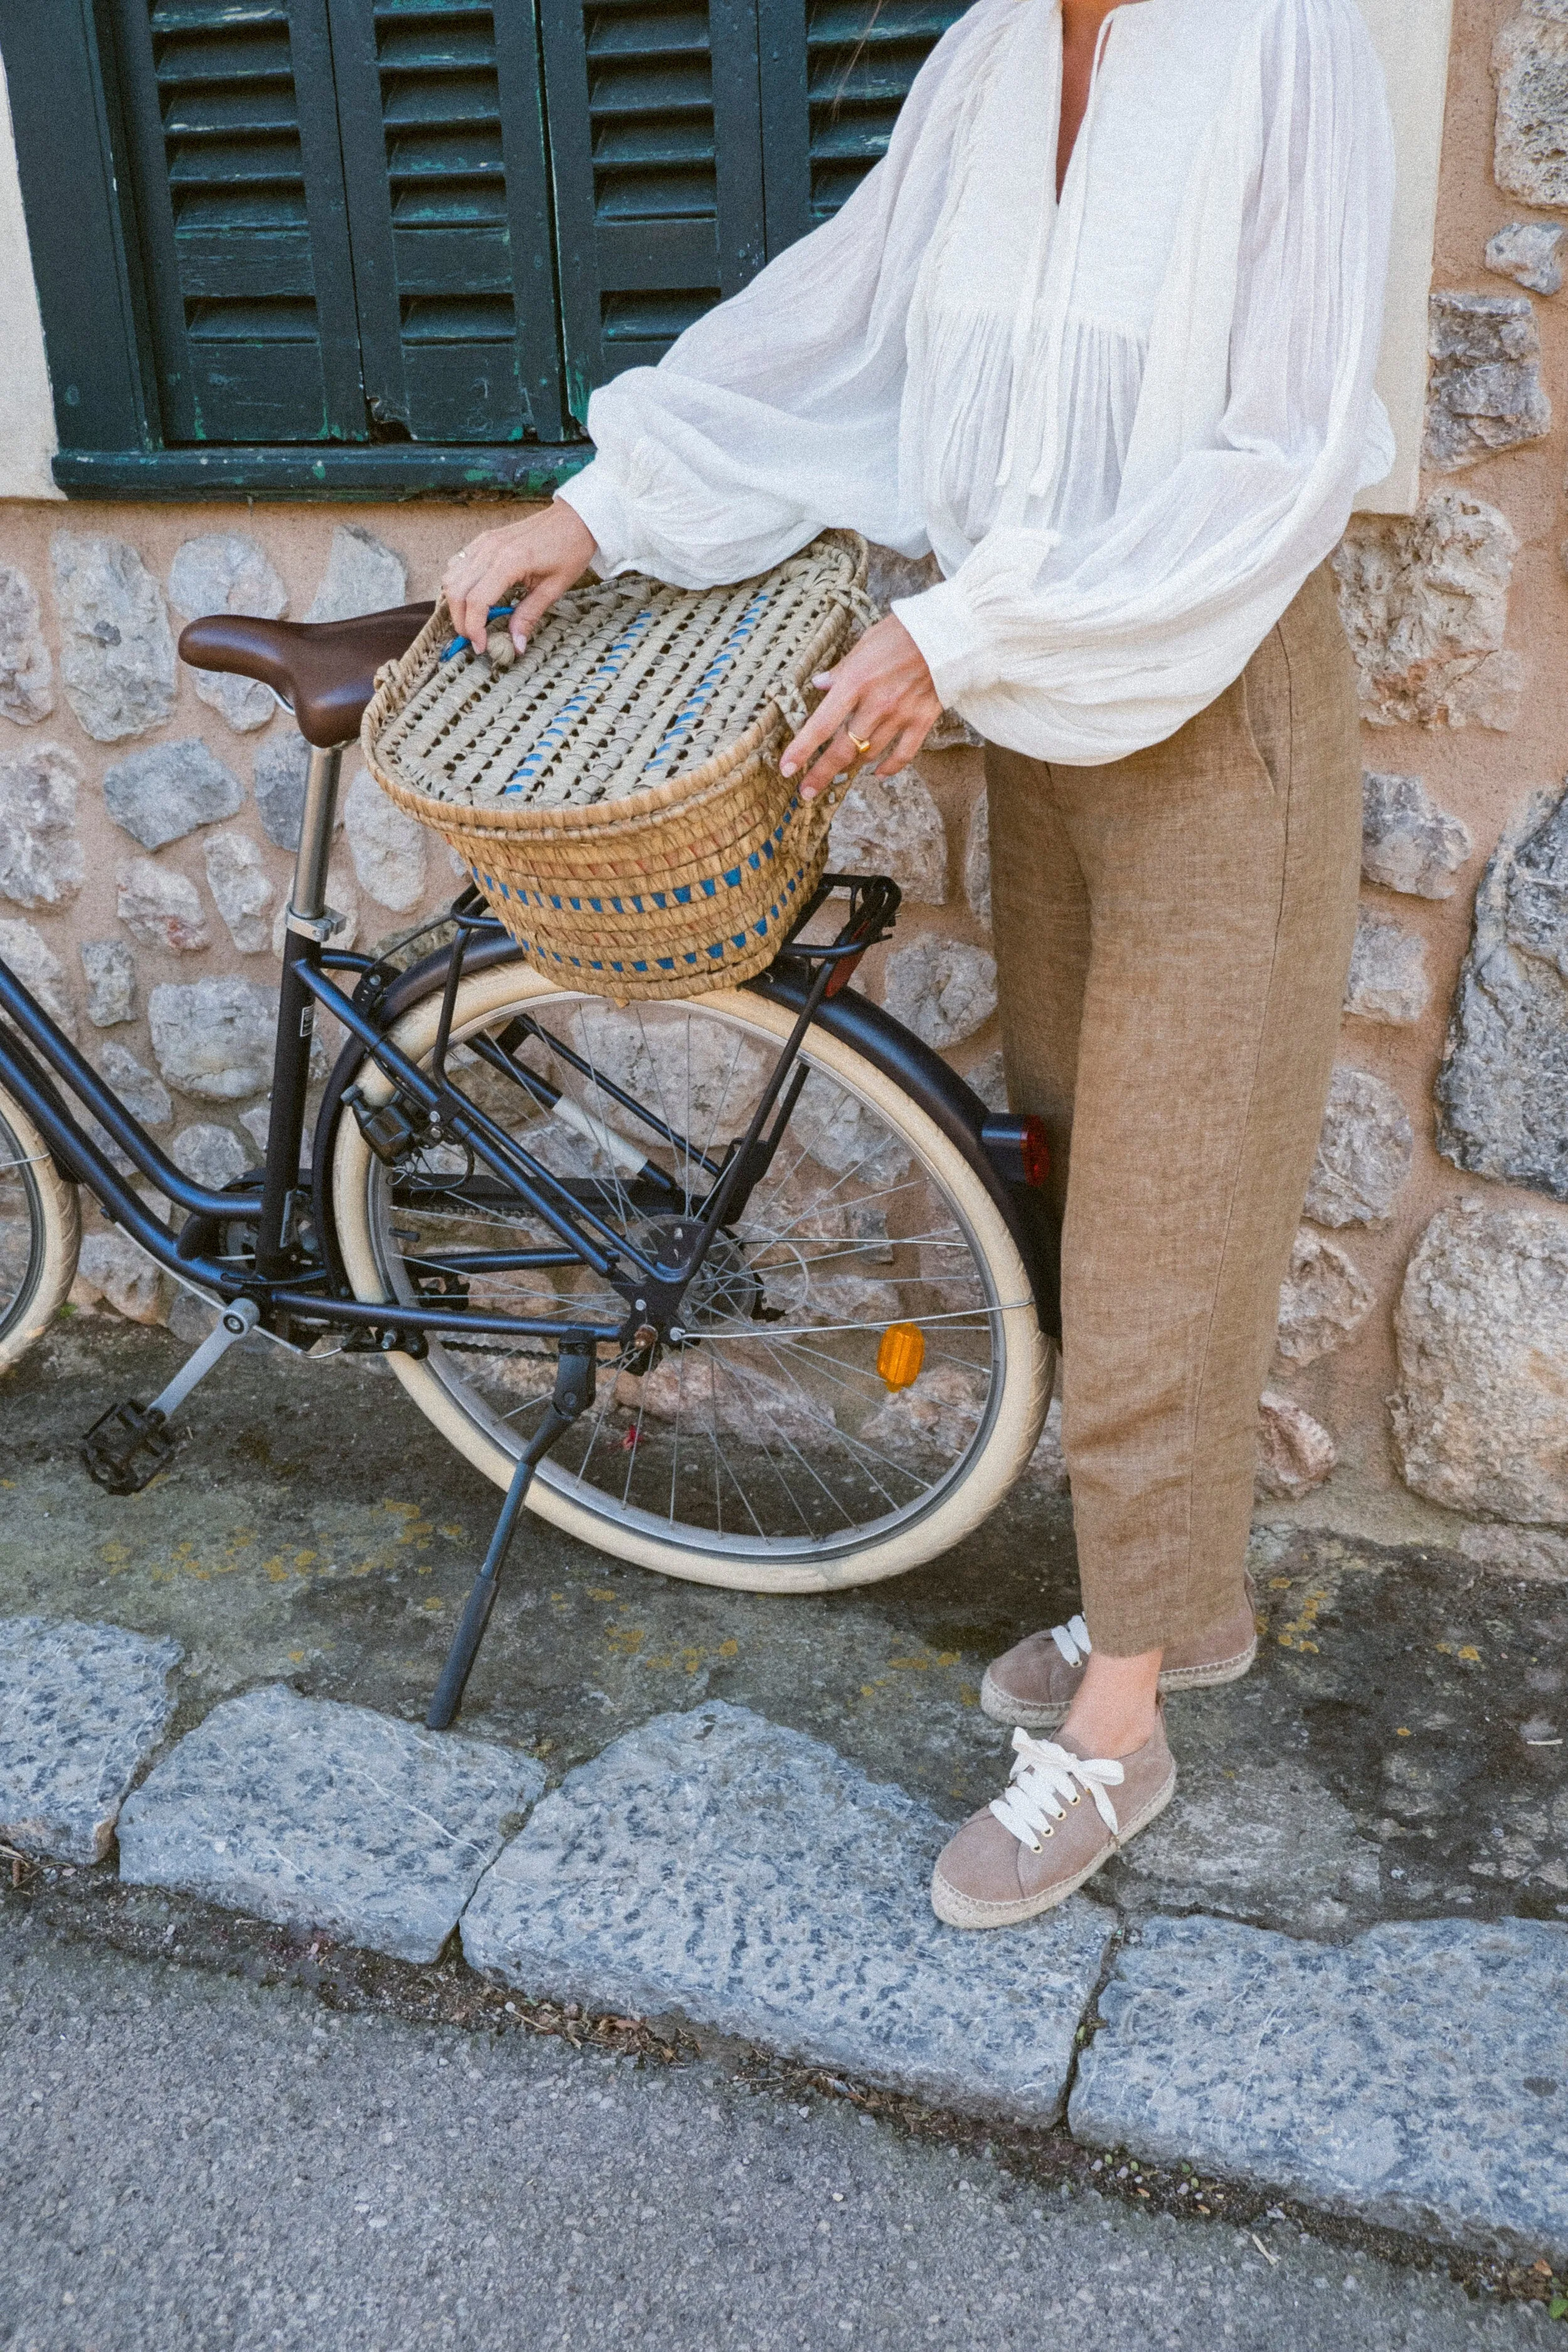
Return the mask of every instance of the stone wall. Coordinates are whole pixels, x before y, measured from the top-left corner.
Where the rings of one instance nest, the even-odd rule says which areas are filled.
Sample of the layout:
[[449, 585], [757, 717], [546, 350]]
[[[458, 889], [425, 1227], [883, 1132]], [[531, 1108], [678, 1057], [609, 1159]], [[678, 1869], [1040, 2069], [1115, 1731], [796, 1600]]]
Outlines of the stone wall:
[[[1431, 320], [1432, 372], [1421, 502], [1415, 515], [1358, 517], [1336, 562], [1366, 712], [1366, 887], [1332, 1097], [1281, 1313], [1279, 1355], [1260, 1423], [1260, 1488], [1269, 1513], [1458, 1544], [1485, 1566], [1568, 1576], [1568, 553], [1563, 488], [1568, 345], [1568, 0], [1458, 0], [1451, 68]], [[254, 1160], [262, 1135], [269, 1002], [303, 768], [289, 723], [259, 689], [183, 672], [173, 651], [183, 616], [222, 606], [322, 619], [432, 593], [446, 551], [490, 519], [486, 509], [431, 503], [374, 509], [84, 506], [0, 505], [0, 950], [67, 1015], [87, 1049], [191, 1170], [225, 1178]], [[866, 967], [865, 984], [1000, 1101], [981, 757], [963, 722], [950, 719], [903, 778], [856, 788], [837, 821], [839, 860], [892, 871], [906, 891], [897, 941]], [[363, 944], [410, 925], [457, 887], [446, 851], [392, 811], [351, 760], [331, 893]], [[170, 1312], [169, 1291], [101, 1232], [88, 1242], [82, 1290], [149, 1318]], [[881, 560], [874, 585], [884, 598], [906, 586], [910, 567]]]

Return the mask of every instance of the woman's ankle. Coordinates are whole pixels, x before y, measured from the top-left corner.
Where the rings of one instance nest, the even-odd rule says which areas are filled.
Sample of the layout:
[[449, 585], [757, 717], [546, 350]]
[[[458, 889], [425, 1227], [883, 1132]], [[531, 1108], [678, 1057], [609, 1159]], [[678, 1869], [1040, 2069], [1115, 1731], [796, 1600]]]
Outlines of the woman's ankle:
[[1152, 1651], [1132, 1657], [1118, 1657], [1096, 1649], [1088, 1659], [1083, 1680], [1063, 1724], [1060, 1734], [1083, 1754], [1121, 1759], [1144, 1745], [1153, 1733], [1158, 1717], [1158, 1680], [1163, 1652]]

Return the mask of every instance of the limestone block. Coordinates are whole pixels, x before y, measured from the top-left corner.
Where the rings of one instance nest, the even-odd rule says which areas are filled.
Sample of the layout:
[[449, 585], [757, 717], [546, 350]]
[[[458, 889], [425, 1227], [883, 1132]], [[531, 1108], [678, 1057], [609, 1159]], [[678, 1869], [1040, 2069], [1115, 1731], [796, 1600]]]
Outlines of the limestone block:
[[1411, 1169], [1415, 1140], [1409, 1118], [1397, 1092], [1375, 1076], [1342, 1064], [1333, 1073], [1304, 1211], [1313, 1223], [1336, 1228], [1353, 1223], [1376, 1226], [1387, 1222], [1394, 1199]]
[[33, 994], [42, 1007], [74, 1043], [77, 1034], [75, 1007], [67, 984], [64, 967], [35, 927], [23, 919], [0, 919], [0, 959]]
[[791, 1139], [819, 1165], [844, 1178], [852, 1174], [859, 1182], [879, 1188], [900, 1183], [910, 1170], [910, 1155], [879, 1114], [863, 1105], [826, 1072], [814, 1068], [808, 1076], [791, 1125]]
[[1007, 1093], [1003, 1052], [998, 1046], [963, 1073], [966, 1082], [991, 1111], [1005, 1112], [1008, 1108]]
[[42, 632], [38, 601], [29, 578], [14, 565], [0, 563], [0, 714], [19, 725], [35, 725], [51, 715], [55, 708], [52, 659]]
[[196, 738], [162, 743], [132, 755], [108, 770], [103, 780], [104, 801], [110, 816], [147, 851], [157, 849], [205, 825], [235, 816], [243, 804], [243, 792], [236, 776]]
[[1436, 1088], [1438, 1150], [1468, 1171], [1535, 1188], [1560, 1201], [1568, 1201], [1568, 793], [1536, 794], [1500, 842], [1477, 892], [1471, 947], [1463, 964]]
[[269, 1131], [270, 1115], [269, 1103], [262, 1103], [240, 1114], [239, 1123], [250, 1137], [260, 1155], [265, 1156]]
[[656, 2014], [672, 2010], [779, 2051], [962, 2105], [1046, 2121], [1059, 2105], [1084, 1999], [1094, 1981], [1114, 1916], [1077, 1896], [1030, 1927], [1026, 1969], [1003, 1937], [953, 1935], [933, 1918], [927, 1891], [931, 1868], [951, 1826], [901, 1789], [874, 1783], [823, 1743], [720, 1701], [659, 1717], [616, 1741], [545, 1799], [480, 1884], [462, 1919], [467, 1960], [529, 1991], [577, 1999], [593, 2007]]
[[264, 952], [270, 941], [270, 924], [267, 919], [274, 890], [262, 853], [249, 836], [237, 830], [208, 835], [203, 848], [208, 887], [237, 950], [242, 953]]
[[402, 605], [407, 601], [407, 572], [405, 561], [367, 530], [356, 526], [339, 525], [334, 530], [327, 566], [305, 618], [310, 624], [337, 621]]
[[1180, 1751], [1181, 1776], [1175, 1801], [1156, 1822], [1126, 1847], [1117, 1892], [1124, 1900], [1130, 1892], [1163, 1908], [1268, 1917], [1300, 1934], [1331, 1937], [1378, 1904], [1381, 1880], [1378, 1847], [1359, 1833], [1352, 1815], [1305, 1761], [1289, 1754], [1261, 1767], [1251, 1759], [1238, 1770], [1223, 1747], [1216, 1750], [1205, 1741], [1182, 1742], [1179, 1720], [1173, 1727]]
[[115, 1040], [104, 1045], [98, 1057], [100, 1071], [133, 1118], [151, 1129], [168, 1125], [174, 1114], [170, 1096], [159, 1078], [143, 1066], [129, 1049]]
[[116, 912], [138, 944], [177, 953], [198, 952], [211, 944], [211, 937], [195, 884], [173, 868], [162, 867], [147, 857], [125, 861], [117, 870]]
[[1485, 248], [1485, 267], [1493, 273], [1506, 276], [1540, 295], [1552, 296], [1560, 290], [1564, 280], [1560, 253], [1568, 230], [1559, 225], [1542, 223], [1511, 223], [1494, 234]]
[[110, 1027], [136, 1018], [136, 968], [134, 956], [122, 940], [81, 942], [79, 952], [88, 985], [88, 1019], [96, 1027]]
[[1324, 1483], [1337, 1464], [1337, 1450], [1330, 1433], [1300, 1404], [1279, 1391], [1267, 1390], [1259, 1400], [1258, 1459], [1256, 1486], [1259, 1497], [1270, 1499], [1296, 1499]]
[[928, 1366], [914, 1385], [890, 1395], [865, 1423], [860, 1434], [867, 1443], [896, 1457], [919, 1461], [932, 1457], [953, 1460], [968, 1444], [979, 1424], [986, 1396], [984, 1377], [958, 1363], [938, 1361]]
[[1305, 1366], [1356, 1338], [1376, 1301], [1373, 1289], [1343, 1249], [1306, 1226], [1296, 1234], [1289, 1272], [1281, 1286], [1276, 1345], [1279, 1355], [1289, 1363]]
[[134, 1775], [163, 1737], [173, 1706], [167, 1679], [184, 1654], [174, 1640], [144, 1636], [113, 1625], [69, 1621], [52, 1622], [35, 1616], [0, 1621], [0, 1838], [27, 1852], [46, 1853], [77, 1864], [92, 1864], [106, 1853], [124, 1795]]
[[1429, 352], [1433, 363], [1429, 377], [1422, 462], [1431, 470], [1451, 472], [1493, 454], [1542, 438], [1551, 429], [1552, 407], [1540, 378], [1540, 340], [1532, 308], [1527, 298], [1444, 291], [1432, 294], [1429, 304]]
[[162, 983], [152, 991], [149, 1002], [149, 1022], [154, 1053], [164, 1081], [176, 1090], [206, 1100], [238, 1100], [262, 1091], [270, 1082], [278, 1001], [276, 992], [243, 980], [206, 978], [193, 983]]
[[167, 1319], [168, 1285], [157, 1263], [127, 1234], [115, 1231], [89, 1234], [82, 1241], [71, 1297], [76, 1305], [92, 1307], [101, 1299], [124, 1318], [145, 1325], [161, 1325]]
[[887, 874], [899, 884], [907, 900], [935, 907], [947, 898], [947, 853], [945, 831], [936, 800], [916, 770], [910, 766], [888, 779], [867, 775], [852, 784], [832, 822], [827, 863], [836, 871]]
[[[289, 600], [286, 587], [258, 542], [247, 534], [214, 531], [184, 541], [176, 551], [168, 577], [170, 602], [187, 620], [226, 613], [276, 619], [286, 614]], [[226, 673], [193, 670], [198, 699], [219, 710], [236, 732], [254, 731], [267, 725], [279, 706], [269, 689], [258, 681]]]
[[1568, 1583], [1568, 1536], [1543, 1529], [1496, 1524], [1483, 1524], [1468, 1528], [1459, 1535], [1458, 1550], [1468, 1559], [1494, 1573], [1511, 1578]]
[[479, 1878], [543, 1789], [545, 1774], [536, 1759], [490, 1742], [426, 1731], [363, 1708], [303, 1696], [276, 1684], [225, 1702], [173, 1748], [125, 1805], [121, 1820], [121, 1875], [127, 1884], [174, 1886], [215, 1903], [297, 1928], [321, 1928], [348, 1941], [417, 1963], [436, 1960]]
[[[942, 576], [934, 553], [910, 559], [875, 543], [868, 544], [867, 589], [883, 617], [887, 616], [895, 600], [912, 597], [941, 582]], [[954, 710], [942, 711], [921, 748], [931, 751], [979, 746], [984, 739]]]
[[170, 1150], [175, 1163], [194, 1181], [212, 1190], [221, 1190], [242, 1176], [249, 1163], [249, 1156], [232, 1129], [208, 1122], [196, 1122], [180, 1130]]
[[689, 1425], [713, 1429], [735, 1444], [789, 1458], [811, 1456], [830, 1445], [842, 1459], [833, 1406], [789, 1380], [776, 1380], [737, 1357], [721, 1363], [710, 1354], [666, 1358], [638, 1383], [626, 1382], [626, 1402], [657, 1423], [672, 1423], [683, 1416]]
[[1477, 724], [1506, 730], [1515, 720], [1523, 680], [1517, 656], [1503, 651], [1511, 571], [1520, 543], [1510, 525], [1498, 509], [1451, 486], [1435, 492], [1409, 517], [1355, 516], [1333, 558], [1342, 618], [1357, 665], [1363, 716], [1373, 723]]
[[995, 1010], [997, 1000], [995, 959], [983, 949], [928, 932], [891, 953], [887, 963], [884, 1000], [888, 1011], [939, 1052], [957, 1044], [981, 1028]]
[[1343, 1010], [1350, 1014], [1394, 1025], [1409, 1025], [1420, 1020], [1431, 997], [1431, 982], [1426, 967], [1426, 941], [1420, 934], [1363, 911], [1360, 915], [1347, 982]]
[[1467, 1515], [1568, 1527], [1568, 1219], [1552, 1213], [1489, 1208], [1466, 1199], [1439, 1211], [1429, 1223], [1407, 1267], [1394, 1318], [1401, 1385], [1393, 1405], [1394, 1444], [1405, 1482], [1416, 1492]]
[[345, 831], [359, 885], [380, 905], [394, 912], [405, 912], [417, 906], [425, 894], [426, 873], [426, 830], [398, 809], [374, 782], [366, 769], [359, 770], [343, 798]]
[[61, 531], [51, 545], [57, 605], [62, 628], [61, 680], [66, 698], [86, 732], [98, 741], [116, 741], [163, 724], [174, 711], [176, 688], [175, 649], [163, 593], [135, 550], [121, 541]]
[[[254, 765], [254, 793], [264, 832], [276, 845], [293, 854], [299, 847], [309, 766], [309, 748], [297, 733], [276, 735], [257, 750]], [[335, 815], [335, 824], [342, 824], [341, 804]]]
[[988, 795], [983, 789], [972, 809], [964, 851], [963, 876], [966, 898], [976, 919], [989, 931], [993, 920], [992, 876], [988, 816]]
[[1491, 66], [1498, 88], [1494, 159], [1495, 175], [1500, 188], [1531, 204], [1545, 207], [1568, 205], [1568, 17], [1560, 0], [1525, 0], [1525, 5], [1498, 31]]
[[1444, 899], [1453, 895], [1457, 872], [1472, 853], [1473, 842], [1468, 826], [1436, 804], [1419, 775], [1363, 772], [1363, 875], [1369, 881], [1396, 892]]
[[64, 747], [46, 742], [0, 762], [0, 894], [26, 908], [57, 908], [69, 904], [79, 895], [86, 876], [86, 859], [77, 831], [78, 791], [83, 776], [79, 762]]
[[1450, 1917], [1381, 1924], [1339, 1947], [1201, 1916], [1152, 1918], [1120, 1953], [1098, 2006], [1103, 2024], [1081, 2057], [1068, 2115], [1073, 2134], [1098, 2146], [1124, 2147], [1145, 2160], [1192, 2163], [1414, 2232], [1523, 2254], [1568, 2258], [1568, 2209], [1562, 2196], [1562, 2084], [1568, 2075], [1568, 1930], [1536, 1920], [1471, 1921]]

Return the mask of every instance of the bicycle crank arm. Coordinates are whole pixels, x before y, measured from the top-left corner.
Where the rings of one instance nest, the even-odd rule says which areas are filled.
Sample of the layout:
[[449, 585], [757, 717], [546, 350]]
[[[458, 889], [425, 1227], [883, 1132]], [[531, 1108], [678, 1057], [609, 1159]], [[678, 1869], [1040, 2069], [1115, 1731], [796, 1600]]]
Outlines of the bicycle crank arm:
[[553, 1396], [542, 1420], [517, 1462], [484, 1560], [472, 1588], [426, 1716], [426, 1727], [436, 1731], [449, 1727], [457, 1714], [495, 1601], [501, 1570], [537, 1465], [595, 1399], [596, 1342], [587, 1338], [562, 1340]]

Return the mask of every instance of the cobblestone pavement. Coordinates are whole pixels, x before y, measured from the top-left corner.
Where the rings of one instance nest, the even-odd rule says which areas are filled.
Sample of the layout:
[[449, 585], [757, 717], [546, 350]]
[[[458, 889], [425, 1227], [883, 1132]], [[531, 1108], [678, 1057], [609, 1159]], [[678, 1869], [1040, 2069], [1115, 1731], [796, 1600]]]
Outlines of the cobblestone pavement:
[[1519, 2352], [1559, 2336], [1540, 2310], [1474, 2301], [1439, 2274], [1394, 2267], [1261, 2217], [1259, 2230], [1144, 2215], [1083, 2190], [1042, 2191], [989, 2153], [919, 2143], [834, 2101], [745, 2090], [722, 2063], [658, 2070], [549, 2043], [333, 2013], [310, 1997], [53, 1942], [38, 1919], [0, 1926], [0, 2053], [12, 2093], [0, 2105], [0, 2193], [7, 2247], [0, 2275], [0, 2343], [10, 2352], [365, 2352], [460, 2346], [464, 2352], [569, 2352], [612, 2342], [630, 2352], [795, 2352], [795, 2347], [1076, 2347], [1076, 2352]]

